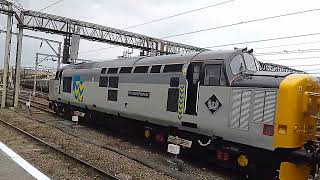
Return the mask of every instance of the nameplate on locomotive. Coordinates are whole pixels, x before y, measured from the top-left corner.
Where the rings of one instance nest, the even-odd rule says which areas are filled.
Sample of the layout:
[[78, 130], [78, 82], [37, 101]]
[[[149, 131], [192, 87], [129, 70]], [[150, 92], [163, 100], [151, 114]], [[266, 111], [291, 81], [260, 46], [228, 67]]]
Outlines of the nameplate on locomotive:
[[128, 96], [133, 96], [138, 97], [149, 98], [150, 96], [150, 92], [135, 91], [128, 91]]

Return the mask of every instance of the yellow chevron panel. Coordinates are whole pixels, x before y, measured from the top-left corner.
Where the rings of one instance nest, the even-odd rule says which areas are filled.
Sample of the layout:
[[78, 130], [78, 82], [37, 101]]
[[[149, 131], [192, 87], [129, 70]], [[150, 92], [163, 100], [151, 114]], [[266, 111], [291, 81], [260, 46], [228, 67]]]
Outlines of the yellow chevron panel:
[[82, 82], [79, 86], [79, 89], [82, 90], [84, 89], [84, 86]]

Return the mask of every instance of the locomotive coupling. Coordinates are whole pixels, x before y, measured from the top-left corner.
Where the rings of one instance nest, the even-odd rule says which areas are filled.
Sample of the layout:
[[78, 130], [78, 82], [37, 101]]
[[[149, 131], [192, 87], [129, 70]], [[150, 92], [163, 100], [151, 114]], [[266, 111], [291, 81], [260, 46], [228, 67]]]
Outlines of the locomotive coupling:
[[279, 161], [284, 162], [290, 162], [296, 164], [320, 164], [320, 148], [317, 148], [317, 149], [310, 151], [311, 150], [301, 149], [290, 150], [288, 149], [282, 149], [279, 151], [278, 152]]
[[305, 150], [296, 150], [290, 153], [292, 154], [288, 157], [288, 159], [289, 161], [295, 163], [295, 164], [310, 163], [315, 164], [313, 163], [320, 164], [320, 147], [313, 152], [309, 152]]
[[317, 149], [316, 149], [312, 156], [313, 163], [314, 162], [318, 164], [320, 164], [320, 148], [319, 148]]

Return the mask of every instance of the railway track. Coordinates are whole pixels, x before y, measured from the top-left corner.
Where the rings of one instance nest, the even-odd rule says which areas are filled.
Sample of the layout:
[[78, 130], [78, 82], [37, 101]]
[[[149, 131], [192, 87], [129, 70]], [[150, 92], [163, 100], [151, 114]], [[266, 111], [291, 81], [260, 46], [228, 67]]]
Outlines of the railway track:
[[[87, 139], [73, 133], [65, 129], [55, 125], [47, 121], [24, 114], [15, 111], [19, 114], [29, 119], [36, 121], [40, 123], [43, 123], [49, 126], [60, 130], [69, 135], [79, 139], [89, 144], [91, 144], [101, 148], [104, 149], [112, 151], [120, 155], [122, 155], [145, 166], [156, 170], [157, 171], [164, 173], [164, 174], [177, 179], [193, 179], [189, 177], [188, 176], [188, 175], [182, 172], [178, 171], [175, 170], [165, 166], [159, 166], [146, 159], [142, 158], [130, 153], [123, 151], [120, 150], [115, 147], [104, 145], [98, 143]], [[48, 107], [48, 105], [40, 102], [34, 101], [32, 101], [30, 105], [31, 107], [36, 109], [56, 116], [57, 114]], [[19, 96], [19, 102], [23, 104], [30, 100], [29, 99]], [[14, 95], [10, 92], [9, 92], [7, 97], [12, 100]]]
[[[32, 99], [30, 106], [34, 108], [42, 110], [48, 113], [53, 113], [55, 112], [50, 109], [49, 110], [49, 105], [44, 103], [33, 100]], [[27, 104], [25, 103], [29, 101], [29, 99], [25, 97], [24, 97], [21, 95], [19, 97], [19, 102], [23, 104]], [[7, 97], [8, 99], [13, 100], [13, 94], [12, 92], [8, 92]]]
[[39, 138], [21, 129], [12, 124], [1, 119], [0, 120], [1, 124], [2, 124], [23, 134], [24, 135], [36, 141], [46, 147], [66, 157], [71, 159], [84, 166], [96, 172], [104, 177], [104, 178], [112, 180], [119, 180], [119, 178], [110, 173], [103, 170], [91, 164], [72, 155], [66, 152], [59, 148], [54, 146]]

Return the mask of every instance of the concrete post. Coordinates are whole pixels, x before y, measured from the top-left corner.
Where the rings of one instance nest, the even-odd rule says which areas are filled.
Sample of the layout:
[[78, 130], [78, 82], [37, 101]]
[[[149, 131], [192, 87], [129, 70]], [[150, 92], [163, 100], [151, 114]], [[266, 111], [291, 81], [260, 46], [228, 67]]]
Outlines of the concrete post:
[[[4, 64], [3, 75], [3, 80], [2, 95], [1, 104], [1, 108], [5, 108], [6, 104], [7, 85], [8, 72], [10, 60], [11, 41], [12, 31], [12, 14], [8, 14], [7, 21], [6, 39], [5, 44]], [[10, 2], [8, 5], [8, 10], [11, 11], [12, 11], [12, 5]]]
[[[23, 34], [23, 30], [22, 26], [19, 26], [19, 30], [17, 38], [17, 45], [16, 58], [15, 75], [15, 83], [14, 100], [14, 108], [17, 108], [18, 106], [18, 99], [20, 91], [20, 81], [21, 63], [22, 46]], [[20, 18], [22, 21], [23, 23], [23, 13], [21, 13]]]
[[36, 58], [35, 67], [34, 82], [33, 92], [33, 96], [35, 96], [36, 92], [36, 85], [37, 75], [38, 63], [38, 59], [39, 55], [40, 54], [36, 53]]

